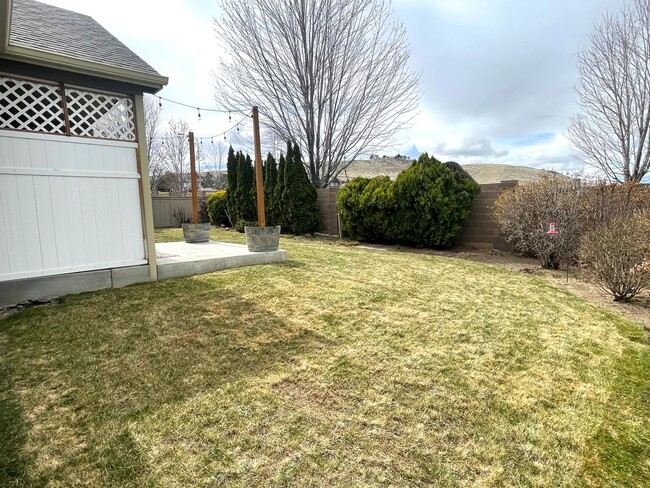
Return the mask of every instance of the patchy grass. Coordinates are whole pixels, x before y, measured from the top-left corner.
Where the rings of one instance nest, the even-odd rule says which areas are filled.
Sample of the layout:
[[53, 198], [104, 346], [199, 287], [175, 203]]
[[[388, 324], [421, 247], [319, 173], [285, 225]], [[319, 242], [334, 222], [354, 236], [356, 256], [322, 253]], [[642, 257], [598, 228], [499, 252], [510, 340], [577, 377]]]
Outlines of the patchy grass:
[[[341, 247], [326, 242], [283, 238], [281, 246], [290, 251], [290, 261], [65, 298], [58, 306], [28, 310], [0, 322], [0, 486], [114, 486], [119, 487], [320, 486], [650, 486], [650, 351], [639, 326], [533, 277], [478, 263], [434, 256]], [[239, 234], [214, 231], [217, 239], [243, 242]], [[159, 231], [160, 240], [179, 240], [179, 230]]]

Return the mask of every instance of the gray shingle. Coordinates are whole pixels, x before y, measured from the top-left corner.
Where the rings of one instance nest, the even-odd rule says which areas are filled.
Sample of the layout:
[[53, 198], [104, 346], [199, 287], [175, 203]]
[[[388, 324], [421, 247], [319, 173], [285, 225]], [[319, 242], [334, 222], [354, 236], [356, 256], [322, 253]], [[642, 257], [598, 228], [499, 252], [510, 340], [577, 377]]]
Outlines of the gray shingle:
[[138, 72], [160, 76], [155, 70], [112, 35], [91, 17], [31, 0], [13, 0], [10, 37], [9, 44], [14, 46], [30, 48], [45, 52], [73, 57], [78, 59], [126, 69]]

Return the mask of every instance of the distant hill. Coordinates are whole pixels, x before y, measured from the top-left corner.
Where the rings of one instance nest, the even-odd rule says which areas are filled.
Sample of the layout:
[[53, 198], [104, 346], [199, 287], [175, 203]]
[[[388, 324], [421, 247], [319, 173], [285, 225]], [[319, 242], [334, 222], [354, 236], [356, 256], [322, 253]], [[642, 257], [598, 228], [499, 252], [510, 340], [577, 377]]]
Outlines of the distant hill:
[[[468, 164], [461, 166], [480, 184], [497, 183], [508, 180], [533, 181], [550, 172], [545, 170], [521, 166], [502, 164]], [[388, 175], [392, 180], [401, 172], [410, 166], [411, 159], [380, 158], [372, 160], [358, 161], [354, 162], [338, 178], [344, 182], [357, 176], [370, 177]]]

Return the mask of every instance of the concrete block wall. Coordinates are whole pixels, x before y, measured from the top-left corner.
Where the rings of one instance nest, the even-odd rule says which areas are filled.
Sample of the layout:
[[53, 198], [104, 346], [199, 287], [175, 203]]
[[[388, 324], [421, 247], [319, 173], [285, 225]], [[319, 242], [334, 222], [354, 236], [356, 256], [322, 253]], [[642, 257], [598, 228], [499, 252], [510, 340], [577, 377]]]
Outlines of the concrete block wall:
[[504, 182], [493, 184], [485, 184], [481, 185], [481, 193], [477, 196], [473, 202], [470, 215], [456, 244], [485, 249], [496, 249], [504, 251], [512, 251], [512, 245], [507, 243], [499, 231], [498, 226], [492, 215], [492, 209], [497, 198], [501, 192], [518, 184], [518, 181], [502, 181]]
[[338, 220], [338, 214], [336, 202], [336, 197], [340, 188], [341, 187], [327, 187], [329, 188], [317, 189], [317, 193], [319, 210], [319, 221], [318, 232], [321, 233], [331, 235], [339, 235]]
[[[458, 240], [457, 244], [482, 249], [496, 249], [504, 251], [512, 251], [512, 246], [506, 242], [500, 233], [496, 222], [492, 216], [492, 208], [499, 194], [506, 189], [511, 188], [517, 185], [518, 181], [504, 181], [500, 183], [481, 185], [481, 192], [474, 201], [470, 215]], [[336, 195], [341, 187], [332, 187], [317, 190], [319, 210], [319, 226], [318, 231], [325, 234], [338, 235], [338, 218], [336, 202]]]

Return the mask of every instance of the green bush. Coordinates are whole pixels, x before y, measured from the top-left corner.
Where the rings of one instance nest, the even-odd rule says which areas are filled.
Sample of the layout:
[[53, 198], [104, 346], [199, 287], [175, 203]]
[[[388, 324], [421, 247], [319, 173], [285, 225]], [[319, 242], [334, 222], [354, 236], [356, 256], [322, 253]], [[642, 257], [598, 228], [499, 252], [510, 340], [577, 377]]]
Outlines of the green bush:
[[449, 168], [425, 153], [392, 182], [387, 176], [372, 179], [356, 178], [341, 189], [337, 198], [343, 231], [355, 239], [379, 242], [393, 242], [425, 247], [444, 248], [451, 247], [462, 230], [463, 223], [467, 220], [473, 199], [480, 191], [479, 185], [461, 172]]
[[341, 218], [342, 231], [352, 239], [379, 242], [390, 242], [394, 236], [390, 222], [395, 209], [394, 199], [392, 193], [392, 183], [388, 176], [370, 179], [361, 177], [354, 178], [340, 190], [337, 196], [337, 204]]
[[245, 230], [245, 226], [258, 226], [258, 222], [256, 221], [248, 221], [241, 219], [235, 223], [234, 229], [238, 232], [243, 233]]
[[210, 223], [208, 204], [209, 203], [205, 200], [200, 200], [199, 202], [198, 215], [199, 223]]
[[222, 226], [220, 225], [228, 226], [233, 225], [229, 222], [227, 207], [227, 191], [223, 190], [212, 193], [208, 199], [208, 211], [210, 223], [215, 226]]
[[268, 226], [272, 226], [279, 225], [280, 214], [275, 196], [275, 190], [278, 178], [278, 168], [275, 159], [271, 153], [268, 153], [264, 166], [263, 176], [264, 186], [265, 203], [266, 221]]
[[298, 235], [312, 233], [317, 229], [318, 220], [317, 191], [309, 179], [302, 161], [300, 150], [297, 144], [291, 145], [290, 142], [287, 146], [287, 152], [283, 178], [284, 182], [282, 194], [282, 221], [286, 232]]
[[[267, 225], [272, 226], [281, 225], [283, 233], [306, 234], [316, 231], [318, 220], [318, 210], [316, 190], [307, 176], [298, 145], [287, 143], [287, 155], [282, 155], [278, 167], [272, 154], [268, 155], [263, 168], [264, 194]], [[243, 225], [252, 225], [257, 219], [257, 207], [254, 169], [250, 157], [240, 152], [235, 154], [231, 147], [228, 158], [228, 189], [226, 195], [226, 205], [230, 219], [235, 223], [235, 229], [243, 231]]]
[[227, 208], [229, 216], [233, 223], [236, 223], [238, 219], [238, 209], [236, 199], [236, 194], [238, 178], [238, 158], [232, 146], [230, 146], [227, 159], [227, 188], [226, 192], [227, 200]]
[[250, 156], [240, 152], [235, 153], [231, 146], [228, 154], [227, 171], [228, 186], [226, 196], [226, 203], [229, 219], [236, 223], [240, 220], [251, 222], [257, 219], [255, 184], [254, 170]]

